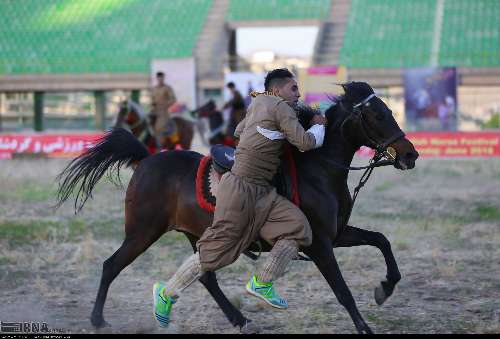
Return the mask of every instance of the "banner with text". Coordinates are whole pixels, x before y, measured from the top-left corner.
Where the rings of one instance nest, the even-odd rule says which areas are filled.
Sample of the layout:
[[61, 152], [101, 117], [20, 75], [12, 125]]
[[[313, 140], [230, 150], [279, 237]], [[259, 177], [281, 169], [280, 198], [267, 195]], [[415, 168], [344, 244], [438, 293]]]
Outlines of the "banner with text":
[[[407, 133], [407, 137], [414, 145], [421, 157], [500, 157], [500, 132], [492, 131], [490, 132], [417, 132]], [[41, 134], [0, 134], [0, 158], [11, 158], [14, 153], [43, 153], [50, 157], [74, 157], [93, 145], [104, 134], [100, 132], [88, 133], [60, 134], [53, 133]], [[362, 156], [373, 156], [373, 151], [363, 146], [357, 153]]]
[[[500, 131], [498, 132], [417, 132], [407, 133], [407, 137], [413, 144], [421, 157], [496, 157], [500, 156]], [[362, 147], [358, 152], [359, 155], [366, 156], [372, 156], [373, 152], [370, 148]]]
[[13, 154], [18, 153], [41, 154], [45, 154], [50, 157], [76, 157], [89, 147], [95, 144], [96, 141], [104, 135], [100, 131], [93, 133], [52, 134], [0, 134], [0, 159], [11, 158]]

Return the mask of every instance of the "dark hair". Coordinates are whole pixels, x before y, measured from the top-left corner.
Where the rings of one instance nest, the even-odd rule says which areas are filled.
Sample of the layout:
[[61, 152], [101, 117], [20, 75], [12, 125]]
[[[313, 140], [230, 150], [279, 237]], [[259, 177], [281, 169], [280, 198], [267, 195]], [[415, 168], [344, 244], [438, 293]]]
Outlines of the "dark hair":
[[234, 82], [229, 82], [228, 84], [227, 82], [227, 87], [230, 88], [235, 88], [235, 86]]
[[284, 79], [285, 80], [292, 78], [294, 78], [294, 75], [286, 68], [283, 68], [279, 69], [275, 69], [269, 72], [266, 76], [264, 86], [266, 91], [268, 91], [273, 87], [276, 85], [281, 85]]
[[162, 72], [157, 72], [156, 75], [156, 77], [163, 77], [166, 75]]

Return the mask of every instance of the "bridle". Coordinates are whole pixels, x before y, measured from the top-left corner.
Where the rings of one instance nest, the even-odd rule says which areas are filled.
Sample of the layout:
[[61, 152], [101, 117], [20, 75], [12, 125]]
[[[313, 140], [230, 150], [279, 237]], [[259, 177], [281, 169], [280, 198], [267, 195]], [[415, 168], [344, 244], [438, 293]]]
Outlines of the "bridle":
[[[370, 135], [369, 131], [368, 124], [365, 119], [364, 114], [364, 108], [369, 106], [369, 101], [374, 97], [376, 97], [374, 93], [373, 93], [357, 104], [353, 105], [353, 110], [351, 118], [353, 114], [357, 117], [363, 133], [365, 138], [371, 143], [376, 152], [380, 154], [384, 154], [389, 146], [389, 145], [398, 140], [406, 135], [401, 131], [399, 131], [384, 141], [378, 141]], [[350, 119], [345, 119], [343, 123], [348, 120]], [[341, 131], [343, 134], [343, 125]]]
[[[341, 135], [344, 140], [348, 140], [344, 136], [344, 127], [346, 123], [351, 120], [357, 119], [359, 125], [365, 139], [368, 140], [374, 150], [375, 148], [375, 154], [367, 166], [358, 167], [346, 166], [330, 159], [327, 161], [335, 166], [345, 170], [365, 170], [359, 182], [354, 191], [352, 199], [352, 206], [354, 206], [355, 201], [360, 190], [366, 183], [376, 167], [388, 166], [394, 164], [397, 156], [395, 150], [391, 147], [388, 146], [406, 135], [401, 131], [399, 131], [385, 140], [380, 141], [370, 135], [367, 121], [364, 115], [364, 108], [369, 106], [369, 101], [376, 96], [373, 92], [372, 94], [353, 106], [353, 110], [347, 118], [341, 123], [340, 130]], [[344, 109], [341, 102], [340, 101], [341, 108]]]

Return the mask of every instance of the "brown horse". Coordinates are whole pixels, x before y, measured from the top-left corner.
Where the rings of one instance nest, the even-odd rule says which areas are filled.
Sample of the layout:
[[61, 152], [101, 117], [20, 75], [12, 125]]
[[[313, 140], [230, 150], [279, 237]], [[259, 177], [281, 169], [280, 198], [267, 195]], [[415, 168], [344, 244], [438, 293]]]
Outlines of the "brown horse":
[[[328, 123], [323, 146], [316, 150], [303, 153], [293, 150], [297, 167], [300, 201], [300, 207], [307, 217], [313, 231], [312, 246], [301, 249], [316, 265], [332, 289], [339, 302], [346, 308], [359, 333], [373, 333], [358, 310], [351, 293], [342, 276], [332, 248], [366, 245], [374, 246], [381, 250], [387, 266], [386, 278], [375, 290], [375, 299], [380, 306], [392, 293], [401, 276], [389, 242], [383, 234], [361, 229], [347, 224], [352, 208], [352, 200], [347, 183], [348, 169], [356, 151], [362, 144], [381, 152], [391, 146], [397, 153], [393, 165], [399, 169], [412, 169], [419, 154], [397, 124], [390, 110], [381, 99], [375, 96], [372, 88], [366, 83], [355, 82], [343, 85], [345, 93], [326, 112]], [[101, 281], [91, 318], [93, 326], [104, 326], [103, 309], [109, 286], [122, 270], [166, 232], [174, 229], [185, 234], [195, 250], [195, 244], [207, 226], [211, 224], [213, 215], [200, 208], [195, 197], [195, 177], [202, 155], [198, 153], [187, 151], [164, 152], [150, 156], [145, 148], [125, 130], [116, 129], [107, 135], [94, 147], [72, 161], [59, 176], [60, 184], [58, 199], [60, 205], [68, 198], [74, 189], [79, 186], [74, 207], [81, 208], [90, 195], [94, 186], [109, 168], [119, 169], [123, 165], [138, 164], [128, 186], [125, 202], [125, 239], [120, 248], [104, 262]], [[214, 272], [206, 272], [199, 280], [208, 290], [232, 324], [244, 331], [249, 321], [236, 307], [231, 304], [220, 289]], [[262, 251], [269, 251], [271, 246], [263, 242]], [[310, 116], [303, 114], [300, 121], [310, 121]]]
[[147, 115], [141, 105], [131, 100], [125, 100], [120, 105], [120, 109], [114, 127], [120, 127], [127, 126], [131, 131], [133, 135], [146, 144], [149, 151], [153, 153], [162, 149], [168, 150], [181, 149], [190, 150], [194, 134], [194, 122], [182, 114], [176, 113], [172, 113], [172, 122], [175, 124], [177, 133], [175, 138], [170, 137], [156, 138], [161, 140], [155, 140], [155, 137], [152, 126], [154, 126], [154, 119], [151, 115]]

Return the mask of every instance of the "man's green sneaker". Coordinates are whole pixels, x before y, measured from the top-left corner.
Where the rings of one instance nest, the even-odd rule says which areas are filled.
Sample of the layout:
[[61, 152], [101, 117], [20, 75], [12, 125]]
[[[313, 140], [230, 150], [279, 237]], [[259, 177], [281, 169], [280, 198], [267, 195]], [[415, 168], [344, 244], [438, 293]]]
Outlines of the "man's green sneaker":
[[169, 323], [170, 319], [170, 315], [172, 308], [172, 304], [174, 304], [176, 300], [170, 296], [165, 297], [163, 293], [165, 288], [164, 284], [160, 282], [156, 282], [153, 287], [154, 311], [155, 316], [161, 327], [167, 327]]
[[278, 293], [274, 289], [272, 282], [266, 283], [262, 283], [258, 281], [255, 274], [246, 285], [246, 289], [248, 293], [262, 299], [272, 306], [280, 309], [284, 309], [288, 308], [288, 304], [286, 300], [280, 297]]

